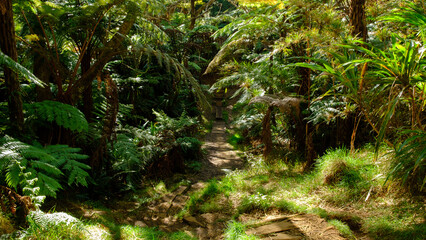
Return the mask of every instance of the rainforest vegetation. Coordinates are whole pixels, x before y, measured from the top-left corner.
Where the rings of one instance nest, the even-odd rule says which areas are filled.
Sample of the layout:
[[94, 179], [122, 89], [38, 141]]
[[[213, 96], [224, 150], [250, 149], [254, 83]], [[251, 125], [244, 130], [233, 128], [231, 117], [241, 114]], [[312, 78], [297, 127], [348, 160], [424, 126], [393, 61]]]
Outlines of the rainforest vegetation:
[[[0, 0], [0, 239], [426, 239], [426, 2], [420, 0], [137, 0]], [[293, 224], [290, 232], [263, 233], [272, 220], [285, 219]], [[222, 149], [230, 144], [234, 148]]]

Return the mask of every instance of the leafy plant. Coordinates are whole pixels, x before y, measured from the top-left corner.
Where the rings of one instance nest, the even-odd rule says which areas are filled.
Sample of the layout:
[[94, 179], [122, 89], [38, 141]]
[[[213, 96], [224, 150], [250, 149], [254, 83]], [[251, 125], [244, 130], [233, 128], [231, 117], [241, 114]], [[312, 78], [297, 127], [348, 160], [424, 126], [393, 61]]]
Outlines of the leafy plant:
[[4, 65], [9, 68], [13, 71], [21, 75], [31, 82], [36, 84], [40, 86], [44, 86], [45, 84], [32, 73], [26, 68], [13, 60], [13, 59], [8, 56], [1, 51], [0, 52], [0, 66], [3, 65]]
[[36, 116], [36, 118], [43, 121], [52, 122], [69, 130], [79, 132], [88, 131], [88, 123], [83, 113], [79, 110], [73, 106], [55, 101], [46, 100], [42, 102], [38, 102], [31, 104], [27, 106], [28, 110], [28, 114], [31, 116]]
[[27, 144], [8, 136], [4, 136], [0, 141], [0, 171], [4, 174], [7, 185], [15, 189], [21, 189], [26, 195], [30, 195], [37, 203], [41, 203], [43, 198], [41, 196], [49, 196], [56, 197], [56, 192], [64, 186], [61, 181], [65, 181], [69, 184], [88, 186], [87, 179], [90, 177], [87, 171], [91, 167], [79, 161], [89, 158], [87, 155], [79, 154], [80, 149], [71, 147], [64, 145], [53, 145], [45, 147], [36, 144], [32, 145]]
[[114, 160], [112, 167], [116, 174], [126, 182], [127, 186], [132, 188], [136, 186], [139, 182], [141, 178], [142, 171], [149, 162], [155, 152], [148, 150], [149, 145], [145, 145], [141, 148], [137, 146], [137, 139], [129, 133], [123, 132], [117, 135], [117, 139], [114, 143], [113, 147], [111, 150], [111, 154]]
[[180, 145], [180, 147], [181, 147], [186, 159], [198, 160], [198, 159], [201, 155], [201, 147], [202, 143], [197, 138], [191, 137], [181, 137], [183, 138], [178, 138], [176, 139], [176, 143]]
[[401, 179], [402, 183], [406, 185], [411, 189], [417, 191], [422, 191], [426, 183], [426, 132], [421, 130], [408, 130], [401, 133], [404, 135], [410, 136], [398, 147], [395, 150], [396, 155], [388, 178]]
[[69, 239], [76, 240], [85, 239], [84, 234], [85, 230], [83, 224], [77, 219], [66, 213], [61, 212], [55, 213], [44, 213], [40, 211], [32, 211], [28, 217], [29, 227], [24, 233], [20, 239], [40, 239], [44, 240], [53, 239]]

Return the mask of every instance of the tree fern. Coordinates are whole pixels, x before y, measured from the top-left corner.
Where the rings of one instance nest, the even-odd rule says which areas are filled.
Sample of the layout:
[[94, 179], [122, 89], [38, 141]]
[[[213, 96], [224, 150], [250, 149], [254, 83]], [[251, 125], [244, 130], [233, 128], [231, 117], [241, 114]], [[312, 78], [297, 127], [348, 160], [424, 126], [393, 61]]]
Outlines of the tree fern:
[[143, 47], [135, 47], [134, 52], [148, 56], [149, 60], [154, 56], [160, 66], [165, 68], [168, 73], [173, 73], [177, 79], [181, 79], [185, 81], [190, 88], [194, 94], [198, 101], [199, 106], [204, 110], [210, 110], [211, 106], [201, 87], [199, 83], [187, 69], [177, 60], [166, 53], [159, 50], [155, 50], [148, 46]]
[[84, 116], [82, 112], [76, 108], [70, 105], [54, 101], [47, 100], [42, 102], [37, 102], [27, 106], [28, 114], [35, 116], [39, 119], [45, 121], [51, 122], [55, 122], [56, 124], [72, 131], [82, 132], [88, 130], [88, 123]]

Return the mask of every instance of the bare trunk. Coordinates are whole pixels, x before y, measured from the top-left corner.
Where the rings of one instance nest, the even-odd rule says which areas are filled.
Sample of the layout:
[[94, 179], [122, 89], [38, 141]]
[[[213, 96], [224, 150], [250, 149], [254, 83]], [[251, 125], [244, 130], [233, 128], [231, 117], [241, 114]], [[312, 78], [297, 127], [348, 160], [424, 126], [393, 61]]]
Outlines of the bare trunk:
[[264, 150], [263, 154], [266, 161], [270, 160], [268, 158], [272, 150], [272, 143], [271, 124], [271, 115], [273, 108], [274, 107], [270, 106], [269, 107], [263, 119], [262, 126], [262, 141], [264, 145]]
[[352, 27], [352, 36], [356, 36], [364, 41], [366, 41], [367, 37], [366, 16], [365, 18], [365, 4], [366, 0], [351, 0], [350, 7], [350, 24]]
[[[83, 93], [83, 112], [88, 122], [92, 122], [93, 112], [93, 93], [92, 82], [88, 81], [87, 80], [87, 84], [84, 86]], [[82, 75], [89, 71], [91, 64], [91, 52], [89, 48], [84, 55], [81, 64], [81, 69]]]
[[[17, 74], [13, 72], [8, 68], [5, 68], [4, 72], [5, 76], [5, 84], [9, 95], [8, 99], [8, 103], [10, 122], [13, 128], [17, 130], [18, 132], [22, 132], [24, 123], [23, 105], [19, 80]], [[13, 16], [12, 5], [12, 0], [2, 0], [0, 3], [0, 43], [1, 51], [10, 57], [17, 62], [17, 54], [15, 38], [15, 32]]]
[[36, 52], [35, 51], [34, 56], [33, 72], [35, 76], [36, 76], [47, 85], [43, 86], [36, 86], [37, 100], [37, 101], [52, 100], [53, 98], [52, 93], [50, 89], [50, 77], [52, 76], [51, 71], [52, 71], [49, 65], [45, 63], [49, 62], [40, 54]]
[[191, 18], [189, 29], [192, 30], [194, 28], [196, 20], [196, 15], [195, 4], [195, 0], [191, 0], [190, 4], [190, 8]]

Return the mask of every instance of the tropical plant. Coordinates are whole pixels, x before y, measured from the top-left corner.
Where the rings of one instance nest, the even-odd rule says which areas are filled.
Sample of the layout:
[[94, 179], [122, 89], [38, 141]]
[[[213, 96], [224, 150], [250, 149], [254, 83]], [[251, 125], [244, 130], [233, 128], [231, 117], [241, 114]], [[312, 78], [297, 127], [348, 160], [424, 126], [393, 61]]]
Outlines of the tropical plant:
[[389, 178], [397, 179], [402, 180], [402, 183], [410, 189], [414, 191], [424, 191], [424, 187], [426, 183], [426, 132], [422, 130], [408, 130], [401, 133], [402, 136], [409, 136], [406, 140], [396, 147], [395, 152], [396, 153], [395, 160], [392, 164], [391, 170], [388, 177]]
[[55, 101], [45, 100], [46, 101], [33, 103], [27, 106], [27, 113], [31, 118], [35, 118], [39, 121], [44, 122], [56, 123], [55, 124], [69, 130], [79, 132], [88, 131], [88, 123], [83, 113], [79, 110], [73, 106]]
[[70, 185], [77, 185], [88, 186], [89, 175], [87, 171], [91, 168], [83, 162], [89, 156], [77, 153], [81, 150], [64, 145], [52, 145], [44, 147], [36, 143], [32, 145], [27, 144], [8, 136], [4, 136], [0, 141], [0, 170], [4, 175], [2, 181], [6, 181], [7, 185], [32, 197], [35, 202], [40, 204], [43, 200], [43, 196], [50, 196], [55, 197], [59, 189], [62, 189], [64, 184]]

